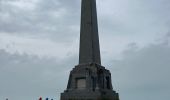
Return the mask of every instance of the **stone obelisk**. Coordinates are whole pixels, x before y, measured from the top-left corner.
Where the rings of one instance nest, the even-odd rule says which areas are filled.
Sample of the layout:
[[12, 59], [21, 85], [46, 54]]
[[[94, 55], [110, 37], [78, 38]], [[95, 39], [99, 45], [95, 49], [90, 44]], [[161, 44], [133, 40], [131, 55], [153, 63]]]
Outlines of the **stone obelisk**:
[[96, 5], [96, 1], [94, 0], [82, 0], [81, 16], [81, 20], [80, 37], [80, 47], [79, 60], [79, 64], [87, 63], [92, 62], [94, 62], [98, 64], [101, 64], [100, 57], [99, 39], [98, 35], [98, 31], [97, 16]]
[[82, 0], [81, 15], [81, 20], [80, 39], [80, 44], [79, 59], [79, 63], [70, 73], [67, 89], [62, 93], [61, 94], [61, 100], [119, 100], [119, 95], [113, 90], [111, 78], [111, 74], [109, 70], [105, 69], [105, 67], [101, 66], [100, 50], [99, 43], [98, 29], [97, 18], [96, 4], [96, 0]]

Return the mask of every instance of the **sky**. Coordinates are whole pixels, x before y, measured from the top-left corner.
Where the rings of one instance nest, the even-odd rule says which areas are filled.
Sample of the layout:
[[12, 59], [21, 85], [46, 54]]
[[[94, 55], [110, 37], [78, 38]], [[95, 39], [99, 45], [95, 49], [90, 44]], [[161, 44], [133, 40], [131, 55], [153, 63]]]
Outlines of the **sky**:
[[[37, 100], [41, 96], [44, 98], [49, 97], [55, 100], [59, 100], [61, 92], [65, 91], [70, 71], [78, 64], [79, 49], [80, 13], [81, 0], [0, 0], [0, 100], [5, 100], [5, 98], [9, 98], [9, 100]], [[112, 72], [112, 82], [114, 90], [118, 92], [121, 100], [170, 100], [170, 82], [169, 78], [170, 74], [170, 15], [169, 11], [170, 7], [170, 0], [97, 0], [99, 32], [100, 43], [102, 64], [104, 66]]]

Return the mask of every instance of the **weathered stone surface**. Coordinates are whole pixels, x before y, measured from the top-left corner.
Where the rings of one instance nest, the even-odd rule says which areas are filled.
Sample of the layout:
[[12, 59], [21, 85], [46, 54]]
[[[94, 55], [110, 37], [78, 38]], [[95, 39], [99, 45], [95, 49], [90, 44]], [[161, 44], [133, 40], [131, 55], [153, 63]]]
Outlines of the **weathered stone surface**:
[[81, 21], [80, 43], [79, 65], [75, 66], [75, 67], [70, 73], [67, 89], [62, 93], [61, 94], [61, 100], [119, 100], [119, 95], [113, 90], [111, 78], [111, 74], [109, 70], [105, 69], [105, 67], [101, 66], [100, 53], [99, 43], [98, 30], [97, 19], [96, 4], [96, 0], [82, 0], [82, 4]]
[[82, 4], [81, 17], [81, 21], [80, 38], [80, 45], [79, 60], [79, 64], [87, 63], [91, 63], [94, 62], [100, 64], [101, 64], [100, 55], [99, 43], [98, 30], [97, 18], [96, 5], [96, 0], [82, 0]]
[[[114, 91], [113, 90], [111, 80], [111, 75], [109, 70], [105, 69], [106, 68], [102, 66], [95, 63], [90, 63], [92, 64], [86, 64], [75, 66], [75, 68], [71, 71], [67, 88], [64, 92], [65, 93], [61, 93], [61, 100], [96, 100], [104, 100], [102, 99], [109, 100], [119, 100], [118, 94]], [[76, 81], [80, 79], [85, 79], [86, 84], [84, 88], [79, 88], [77, 83], [78, 82]]]

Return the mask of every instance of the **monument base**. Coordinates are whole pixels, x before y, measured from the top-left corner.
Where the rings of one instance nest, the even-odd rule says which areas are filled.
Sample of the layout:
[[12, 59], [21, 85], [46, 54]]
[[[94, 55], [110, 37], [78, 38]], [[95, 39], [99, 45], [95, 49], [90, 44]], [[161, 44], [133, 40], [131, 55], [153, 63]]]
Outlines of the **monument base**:
[[97, 90], [99, 91], [84, 90], [75, 90], [77, 91], [73, 90], [75, 91], [66, 91], [63, 93], [61, 93], [61, 100], [119, 100], [119, 98], [118, 93], [116, 93], [113, 91], [106, 91], [108, 90], [104, 91], [101, 91]]
[[85, 64], [79, 65], [74, 68], [73, 69], [70, 73], [67, 89], [62, 93], [61, 94], [61, 99], [59, 100], [119, 100], [119, 95], [113, 90], [111, 82], [111, 75], [109, 70], [105, 69], [106, 68], [98, 64], [94, 63], [88, 63], [90, 64]]

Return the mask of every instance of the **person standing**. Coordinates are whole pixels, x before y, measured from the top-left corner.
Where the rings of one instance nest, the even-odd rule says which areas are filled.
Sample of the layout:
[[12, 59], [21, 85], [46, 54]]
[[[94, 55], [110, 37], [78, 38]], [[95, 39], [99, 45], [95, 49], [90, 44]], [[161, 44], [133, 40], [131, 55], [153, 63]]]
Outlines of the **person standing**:
[[42, 97], [40, 97], [39, 100], [42, 100]]

